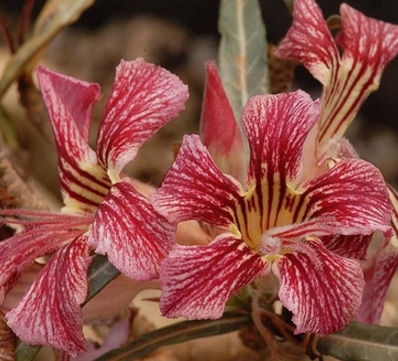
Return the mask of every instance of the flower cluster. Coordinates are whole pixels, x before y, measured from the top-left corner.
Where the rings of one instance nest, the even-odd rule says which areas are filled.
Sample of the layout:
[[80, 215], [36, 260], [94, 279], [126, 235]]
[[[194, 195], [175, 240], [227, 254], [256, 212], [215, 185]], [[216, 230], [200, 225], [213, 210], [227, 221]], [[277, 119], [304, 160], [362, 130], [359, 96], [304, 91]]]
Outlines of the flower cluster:
[[[324, 87], [320, 100], [314, 100], [302, 90], [279, 94], [262, 94], [252, 97], [243, 108], [240, 122], [235, 118], [215, 64], [209, 61], [200, 135], [186, 135], [176, 158], [159, 189], [149, 196], [137, 182], [123, 175], [121, 170], [135, 157], [140, 146], [183, 109], [188, 95], [186, 86], [174, 75], [141, 59], [121, 63], [103, 115], [95, 151], [88, 144], [92, 108], [100, 96], [98, 87], [42, 68], [37, 69], [39, 83], [52, 125], [57, 148], [60, 182], [64, 205], [59, 213], [42, 213], [24, 210], [0, 210], [1, 222], [22, 228], [14, 236], [0, 243], [0, 304], [25, 271], [38, 257], [47, 256], [46, 263], [26, 294], [6, 316], [8, 324], [23, 341], [32, 344], [50, 345], [74, 355], [85, 350], [81, 305], [87, 296], [87, 271], [94, 253], [106, 255], [111, 263], [125, 275], [134, 280], [160, 279], [162, 286], [160, 308], [165, 316], [193, 319], [220, 318], [231, 296], [254, 281], [272, 273], [279, 282], [278, 296], [284, 307], [291, 311], [296, 332], [332, 333], [342, 328], [355, 317], [368, 322], [378, 322], [388, 285], [398, 265], [398, 195], [387, 186], [377, 168], [357, 156], [343, 135], [368, 94], [376, 89], [385, 66], [398, 52], [398, 27], [369, 18], [345, 4], [341, 6], [341, 30], [335, 41], [314, 0], [295, 0], [293, 25], [277, 50], [277, 56], [300, 61]], [[209, 244], [183, 245], [175, 241], [176, 226], [189, 219], [213, 230]], [[371, 259], [365, 261], [371, 239], [378, 230], [384, 234], [385, 240]]]

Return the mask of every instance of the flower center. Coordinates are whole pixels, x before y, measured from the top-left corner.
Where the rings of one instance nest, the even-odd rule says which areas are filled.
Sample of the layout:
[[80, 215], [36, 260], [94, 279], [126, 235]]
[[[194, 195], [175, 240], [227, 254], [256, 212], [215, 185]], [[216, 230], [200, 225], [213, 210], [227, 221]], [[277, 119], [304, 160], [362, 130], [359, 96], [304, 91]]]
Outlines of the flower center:
[[280, 254], [281, 252], [281, 247], [282, 247], [280, 239], [275, 237], [269, 236], [265, 233], [266, 234], [263, 234], [261, 238], [260, 245], [257, 250], [258, 253], [262, 255], [271, 255]]
[[245, 194], [237, 208], [235, 213], [236, 225], [241, 235], [242, 240], [254, 251], [262, 255], [266, 255], [279, 254], [282, 246], [280, 238], [271, 236], [268, 231], [273, 228], [291, 225], [302, 221], [304, 217], [303, 210], [305, 205], [299, 193], [288, 187], [281, 187], [274, 183], [273, 189], [269, 190], [264, 183], [262, 187], [254, 187]]
[[63, 193], [65, 207], [61, 210], [65, 213], [69, 213], [73, 214], [80, 213], [86, 214], [95, 212], [99, 204], [104, 198], [112, 185], [105, 170], [100, 165], [84, 163], [68, 168], [64, 167], [64, 174], [61, 178]]

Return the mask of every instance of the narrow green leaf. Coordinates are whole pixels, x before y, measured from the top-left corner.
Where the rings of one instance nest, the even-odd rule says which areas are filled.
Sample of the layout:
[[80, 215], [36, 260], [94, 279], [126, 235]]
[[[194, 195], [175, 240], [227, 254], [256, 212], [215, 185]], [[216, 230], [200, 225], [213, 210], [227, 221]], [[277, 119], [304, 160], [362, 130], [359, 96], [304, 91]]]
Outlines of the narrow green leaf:
[[40, 351], [41, 350], [41, 346], [31, 346], [26, 344], [22, 342], [20, 342], [17, 347], [16, 350], [16, 361], [29, 361], [34, 359]]
[[113, 265], [109, 263], [107, 257], [97, 254], [93, 256], [93, 260], [88, 272], [88, 291], [86, 300], [84, 304], [85, 304], [92, 298], [97, 294], [108, 284], [121, 274]]
[[221, 0], [219, 20], [219, 30], [221, 34], [221, 39], [219, 51], [219, 65], [221, 75], [226, 92], [230, 101], [236, 117], [239, 121], [242, 107], [252, 95], [264, 93], [268, 92], [269, 81], [268, 76], [266, 37], [265, 29], [258, 0]]
[[12, 83], [24, 73], [29, 73], [36, 64], [39, 56], [54, 37], [63, 29], [77, 20], [85, 10], [93, 4], [96, 0], [48, 0], [41, 12], [35, 24], [32, 37], [21, 46], [18, 50], [9, 60], [0, 82], [0, 99]]
[[370, 325], [357, 322], [351, 322], [345, 329], [338, 333], [320, 338], [317, 344], [317, 350], [324, 355], [329, 355], [344, 361], [393, 361], [398, 360], [398, 329], [374, 325]]
[[60, 27], [64, 27], [77, 21], [86, 9], [94, 4], [95, 0], [48, 0], [41, 11], [34, 25], [33, 34], [34, 35], [58, 32]]
[[179, 343], [190, 340], [233, 332], [243, 328], [252, 323], [250, 314], [246, 313], [232, 312], [226, 312], [222, 319], [214, 320], [207, 320], [185, 321], [162, 328], [146, 334], [138, 338], [128, 345], [122, 348], [111, 351], [96, 359], [96, 361], [128, 361], [136, 358], [143, 357], [163, 346]]

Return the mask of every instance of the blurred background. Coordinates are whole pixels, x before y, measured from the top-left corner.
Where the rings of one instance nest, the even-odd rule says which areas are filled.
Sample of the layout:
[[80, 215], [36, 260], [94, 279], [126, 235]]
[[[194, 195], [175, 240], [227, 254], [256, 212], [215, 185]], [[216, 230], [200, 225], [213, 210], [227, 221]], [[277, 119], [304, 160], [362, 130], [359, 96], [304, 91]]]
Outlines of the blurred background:
[[[155, 185], [159, 184], [173, 159], [171, 144], [180, 142], [184, 133], [197, 133], [201, 109], [201, 100], [204, 83], [204, 62], [210, 59], [216, 59], [219, 36], [217, 29], [219, 1], [215, 0], [188, 1], [184, 0], [97, 0], [76, 23], [65, 30], [53, 41], [41, 63], [53, 69], [88, 81], [100, 83], [105, 95], [95, 111], [95, 120], [93, 128], [93, 145], [103, 105], [113, 80], [114, 70], [121, 58], [128, 60], [141, 56], [170, 70], [178, 75], [189, 85], [190, 97], [187, 108], [180, 117], [161, 130], [140, 152], [139, 156], [127, 170], [133, 176]], [[398, 59], [394, 59], [385, 71], [379, 91], [373, 93], [363, 106], [358, 119], [350, 129], [348, 136], [362, 157], [376, 164], [390, 183], [398, 184]], [[18, 125], [18, 139], [21, 149], [20, 158], [29, 165], [29, 171], [54, 195], [58, 196], [56, 157], [52, 144], [47, 144], [26, 121], [14, 89], [8, 93], [4, 103], [7, 113]], [[283, 37], [290, 25], [291, 17], [282, 0], [260, 0], [263, 16], [267, 29], [267, 39], [275, 44]], [[357, 0], [346, 2], [372, 17], [398, 24], [398, 1], [384, 0]], [[23, 0], [0, 0], [0, 12], [12, 29], [16, 26], [23, 4]], [[296, 72], [296, 82], [294, 87], [301, 87], [315, 96], [319, 96], [320, 86], [308, 74], [304, 68], [299, 67]], [[318, 1], [326, 17], [338, 13], [341, 1], [331, 0]], [[4, 67], [9, 54], [4, 42], [0, 40], [0, 68]], [[35, 3], [33, 18], [37, 15], [45, 1], [39, 0]]]

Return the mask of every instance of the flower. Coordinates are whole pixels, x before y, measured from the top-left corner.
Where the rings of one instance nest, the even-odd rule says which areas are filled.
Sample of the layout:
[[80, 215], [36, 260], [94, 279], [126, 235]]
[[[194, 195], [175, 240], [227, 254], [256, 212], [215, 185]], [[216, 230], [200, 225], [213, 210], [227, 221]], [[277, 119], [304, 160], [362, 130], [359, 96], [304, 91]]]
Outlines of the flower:
[[[387, 231], [391, 215], [391, 206], [381, 173], [371, 164], [359, 159], [329, 159], [329, 168], [311, 180], [304, 177], [306, 163], [303, 149], [319, 119], [319, 105], [301, 90], [291, 93], [253, 96], [243, 108], [241, 121], [250, 151], [245, 183], [239, 182], [234, 176], [222, 172], [197, 135], [185, 136], [177, 157], [160, 188], [149, 197], [155, 209], [174, 224], [191, 219], [209, 224], [218, 230], [218, 234], [209, 245], [193, 246], [174, 245], [170, 253], [162, 263], [160, 277], [162, 283], [161, 310], [167, 317], [208, 318], [220, 318], [228, 299], [243, 287], [271, 272], [279, 279], [279, 297], [284, 306], [292, 312], [297, 333], [306, 332], [331, 333], [345, 326], [351, 319], [360, 305], [364, 282], [361, 268], [358, 261], [337, 254], [333, 249], [349, 245], [351, 256], [357, 255], [356, 248], [363, 249], [362, 237], [378, 230]], [[205, 97], [226, 97], [219, 78], [215, 77], [213, 68], [209, 77]], [[211, 109], [203, 114], [218, 114], [218, 109]], [[218, 104], [223, 102], [205, 100], [204, 104]], [[232, 163], [236, 160], [233, 155], [227, 160]], [[225, 121], [210, 116], [211, 121]], [[221, 150], [217, 155], [227, 154]], [[217, 139], [208, 139], [211, 144]], [[228, 125], [232, 120], [226, 119]]]
[[[340, 156], [357, 157], [355, 150], [343, 137], [345, 132], [354, 119], [361, 105], [372, 91], [377, 90], [383, 71], [388, 64], [398, 53], [398, 26], [370, 18], [345, 4], [341, 4], [341, 29], [335, 41], [323, 17], [320, 9], [313, 0], [296, 0], [294, 3], [293, 24], [279, 46], [276, 55], [283, 58], [293, 59], [302, 63], [316, 79], [322, 83], [323, 90], [320, 102], [321, 112], [316, 139], [317, 164], [321, 164], [329, 156]], [[390, 186], [389, 192], [395, 215], [392, 219], [393, 236], [381, 245], [372, 258], [364, 264], [366, 284], [364, 295], [364, 302], [358, 315], [358, 319], [365, 322], [378, 323], [380, 319], [389, 284], [398, 266], [398, 203], [396, 193]], [[340, 55], [338, 44], [343, 49]]]
[[8, 324], [20, 339], [30, 344], [49, 345], [74, 355], [85, 350], [85, 341], [82, 330], [82, 312], [80, 306], [85, 300], [87, 292], [87, 270], [91, 262], [91, 252], [107, 255], [110, 262], [124, 274], [135, 280], [147, 280], [158, 277], [161, 262], [173, 244], [175, 228], [153, 210], [140, 184], [121, 174], [124, 166], [134, 158], [142, 144], [183, 109], [188, 95], [187, 88], [176, 76], [161, 68], [139, 59], [130, 62], [122, 61], [117, 69], [112, 91], [107, 101], [97, 140], [96, 153], [88, 144], [92, 108], [100, 97], [99, 86], [78, 80], [41, 68], [37, 70], [38, 80], [51, 121], [58, 154], [58, 166], [64, 206], [60, 213], [42, 213], [17, 209], [0, 211], [2, 223], [23, 226], [22, 231], [0, 243], [0, 302], [16, 282], [23, 270], [40, 256], [50, 256], [47, 263], [17, 306], [6, 314]]

